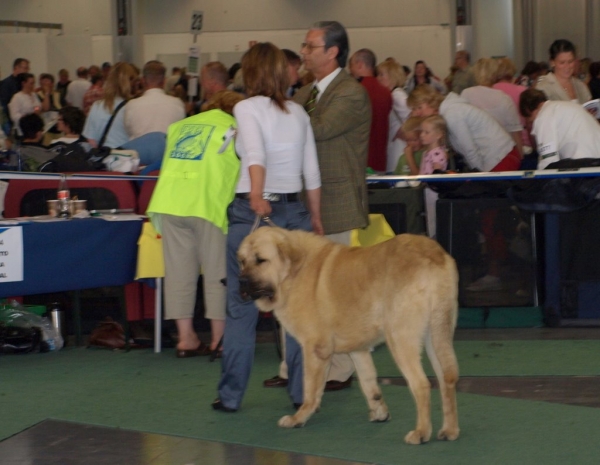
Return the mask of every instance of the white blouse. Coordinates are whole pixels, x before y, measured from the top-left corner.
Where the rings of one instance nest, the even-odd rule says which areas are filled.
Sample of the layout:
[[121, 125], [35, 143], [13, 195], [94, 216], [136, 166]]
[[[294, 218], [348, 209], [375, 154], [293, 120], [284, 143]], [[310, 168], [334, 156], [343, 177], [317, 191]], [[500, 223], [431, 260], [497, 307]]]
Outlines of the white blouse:
[[35, 93], [29, 94], [20, 91], [13, 96], [8, 106], [11, 119], [17, 128], [18, 134], [22, 135], [19, 125], [19, 120], [24, 116], [33, 113], [41, 107], [41, 103], [38, 97]]
[[267, 96], [254, 96], [238, 103], [234, 108], [234, 113], [238, 126], [236, 141], [236, 150], [241, 160], [241, 171], [236, 192], [241, 193], [250, 192], [250, 184], [249, 166], [260, 165], [266, 168], [266, 175], [264, 192], [275, 193], [292, 193], [301, 191], [303, 184], [308, 191], [319, 188], [321, 184], [315, 141], [309, 118], [303, 107], [291, 101], [286, 101], [287, 113], [278, 108]]

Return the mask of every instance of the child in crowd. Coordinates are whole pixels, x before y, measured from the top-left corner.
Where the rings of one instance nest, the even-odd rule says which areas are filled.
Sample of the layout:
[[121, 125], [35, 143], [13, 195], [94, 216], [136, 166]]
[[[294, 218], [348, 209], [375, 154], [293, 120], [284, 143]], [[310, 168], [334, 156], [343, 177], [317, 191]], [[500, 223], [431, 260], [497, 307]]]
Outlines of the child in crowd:
[[[425, 149], [425, 153], [421, 161], [419, 173], [425, 175], [432, 174], [436, 170], [446, 170], [448, 165], [448, 156], [446, 148], [447, 128], [444, 118], [438, 115], [433, 115], [424, 119], [421, 124], [420, 139], [421, 143]], [[436, 205], [438, 194], [429, 188], [425, 188], [425, 201], [428, 235], [434, 239], [436, 230]]]
[[419, 117], [410, 117], [403, 123], [402, 128], [403, 138], [406, 142], [406, 146], [403, 153], [400, 157], [394, 172], [397, 175], [406, 175], [406, 176], [419, 174], [419, 166], [420, 166], [423, 153], [423, 148], [420, 139], [420, 127], [423, 119]]

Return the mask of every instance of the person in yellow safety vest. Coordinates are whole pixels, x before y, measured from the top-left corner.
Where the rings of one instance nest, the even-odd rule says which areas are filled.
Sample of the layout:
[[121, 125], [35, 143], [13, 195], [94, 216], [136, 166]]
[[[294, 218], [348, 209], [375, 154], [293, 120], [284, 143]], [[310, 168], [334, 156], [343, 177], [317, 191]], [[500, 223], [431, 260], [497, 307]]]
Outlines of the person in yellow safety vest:
[[[236, 124], [232, 114], [234, 105], [245, 97], [240, 94], [230, 91], [220, 91], [203, 106], [203, 112], [172, 124], [168, 130], [166, 148], [158, 181], [146, 212], [154, 227], [162, 236], [165, 271], [165, 318], [175, 320], [178, 333], [176, 356], [182, 358], [211, 354], [215, 351], [224, 332], [226, 304], [226, 288], [222, 280], [226, 277], [226, 237], [228, 225], [227, 208], [233, 199], [241, 165], [235, 151], [234, 139]], [[203, 275], [205, 315], [211, 322], [211, 344], [206, 344], [200, 340], [192, 325], [196, 298], [197, 281], [200, 271]]]

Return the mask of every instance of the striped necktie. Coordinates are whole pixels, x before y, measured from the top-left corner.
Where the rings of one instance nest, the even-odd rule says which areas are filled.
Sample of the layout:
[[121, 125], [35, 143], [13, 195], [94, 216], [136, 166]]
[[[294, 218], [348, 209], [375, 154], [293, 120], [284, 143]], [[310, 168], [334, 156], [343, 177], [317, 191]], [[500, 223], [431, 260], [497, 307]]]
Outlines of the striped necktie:
[[319, 91], [318, 87], [314, 86], [311, 91], [309, 97], [308, 101], [305, 103], [304, 107], [307, 113], [310, 115], [315, 108], [317, 103], [317, 98]]

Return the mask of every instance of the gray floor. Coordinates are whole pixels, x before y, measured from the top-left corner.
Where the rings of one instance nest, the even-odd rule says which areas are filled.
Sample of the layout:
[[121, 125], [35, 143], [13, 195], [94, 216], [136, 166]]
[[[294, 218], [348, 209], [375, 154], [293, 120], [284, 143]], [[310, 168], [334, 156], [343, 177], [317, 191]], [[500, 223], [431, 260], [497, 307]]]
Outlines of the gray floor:
[[340, 460], [256, 448], [240, 445], [199, 440], [165, 435], [146, 433], [67, 422], [51, 420], [46, 420], [0, 443], [0, 464], [5, 465], [192, 465], [200, 464], [223, 465], [253, 465], [264, 464], [279, 465], [347, 465], [357, 463]]
[[[338, 465], [356, 463], [333, 459], [255, 448], [246, 446], [86, 425], [50, 420], [46, 420], [0, 443], [0, 465], [90, 465], [111, 464], [186, 465], [207, 464], [230, 465], [305, 465]], [[565, 376], [535, 377], [462, 377], [457, 388], [461, 392], [525, 399], [531, 399], [600, 408], [600, 377], [588, 376]], [[600, 328], [566, 328], [457, 330], [456, 340], [507, 340], [596, 339], [600, 337]], [[398, 378], [380, 378], [382, 384], [404, 386], [404, 379]], [[262, 338], [267, 340], [272, 336], [263, 333]]]

